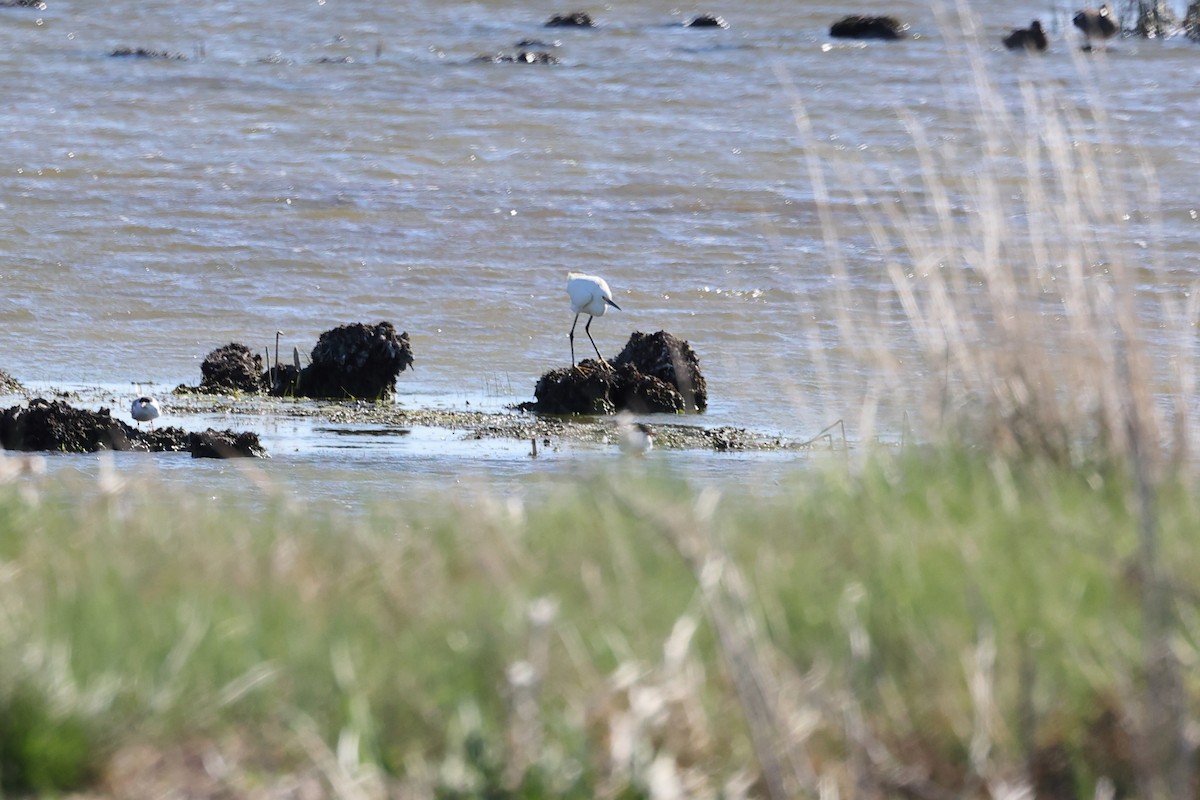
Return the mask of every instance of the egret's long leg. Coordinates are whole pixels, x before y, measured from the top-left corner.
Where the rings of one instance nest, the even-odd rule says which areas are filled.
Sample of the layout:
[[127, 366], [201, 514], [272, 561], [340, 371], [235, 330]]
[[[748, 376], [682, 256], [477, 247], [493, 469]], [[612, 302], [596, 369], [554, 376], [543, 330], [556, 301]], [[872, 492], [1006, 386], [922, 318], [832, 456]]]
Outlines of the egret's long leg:
[[598, 358], [602, 363], [606, 363], [603, 358], [590, 334], [590, 325], [594, 318], [590, 316], [588, 321], [585, 325], [585, 331], [595, 350]]
[[[572, 366], [576, 364], [575, 360], [573, 346], [574, 331], [578, 320], [579, 314], [577, 313], [571, 329], [569, 334], [569, 338], [571, 346], [571, 350]], [[590, 333], [589, 336], [590, 339]]]

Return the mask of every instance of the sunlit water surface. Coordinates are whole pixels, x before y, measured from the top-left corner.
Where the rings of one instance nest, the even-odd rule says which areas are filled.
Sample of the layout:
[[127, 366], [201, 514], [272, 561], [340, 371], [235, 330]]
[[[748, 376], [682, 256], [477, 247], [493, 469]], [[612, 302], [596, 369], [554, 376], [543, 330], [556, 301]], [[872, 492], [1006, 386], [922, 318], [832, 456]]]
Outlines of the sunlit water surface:
[[[587, 31], [542, 28], [561, 3], [415, 2], [398, 6], [360, 0], [289, 0], [277, 3], [48, 0], [46, 9], [0, 9], [0, 212], [0, 367], [33, 386], [167, 388], [197, 381], [203, 355], [230, 340], [264, 349], [281, 329], [285, 351], [308, 353], [320, 332], [347, 322], [389, 320], [412, 337], [417, 369], [400, 376], [398, 403], [498, 409], [531, 398], [538, 375], [567, 362], [571, 315], [563, 288], [568, 268], [604, 275], [623, 310], [596, 320], [591, 329], [603, 354], [614, 356], [632, 331], [666, 330], [692, 342], [708, 380], [711, 407], [698, 424], [733, 425], [800, 440], [859, 410], [864, 376], [832, 347], [818, 374], [809, 350], [830, 313], [828, 240], [793, 106], [802, 103], [817, 139], [877, 165], [901, 186], [920, 187], [921, 168], [905, 113], [937, 142], [976, 135], [968, 113], [976, 93], [928, 3], [898, 0], [888, 10], [910, 22], [916, 38], [902, 43], [834, 42], [826, 32], [845, 4], [773, 0], [688, 7], [618, 0], [592, 10], [601, 27]], [[1053, 87], [1066, 106], [1100, 96], [1117, 143], [1144, 155], [1161, 183], [1151, 261], [1169, 265], [1171, 281], [1185, 288], [1199, 276], [1197, 46], [1183, 39], [1117, 42], [1082, 68], [1064, 8], [1052, 19], [1043, 2], [979, 3], [980, 56], [1002, 99], [1019, 106], [1021, 83]], [[477, 487], [572, 480], [597, 459], [616, 459], [616, 448], [566, 446], [531, 459], [528, 443], [469, 440], [467, 431], [351, 432], [305, 421], [242, 418], [215, 422], [258, 430], [274, 457], [266, 473], [293, 492], [338, 497], [416, 485]], [[800, 454], [746, 455], [690, 452], [658, 456], [706, 481], [729, 477], [765, 486]], [[123, 455], [118, 470], [151, 469], [171, 480], [216, 491], [246, 482], [244, 468], [176, 457]], [[882, 260], [848, 201], [827, 205], [860, 290], [886, 283]], [[1056, 42], [1038, 59], [1003, 51], [1000, 36], [1040, 15]], [[555, 67], [476, 63], [476, 55], [516, 51], [515, 42], [530, 37], [544, 40], [563, 62]], [[724, 15], [729, 30], [687, 30], [679, 24], [697, 10]], [[112, 58], [118, 46], [179, 52], [183, 61]], [[54, 464], [96, 470], [96, 457], [55, 457]], [[824, 171], [831, 197], [839, 195], [837, 166]], [[163, 424], [208, 424], [166, 416]], [[891, 313], [866, 302], [863, 314]]]

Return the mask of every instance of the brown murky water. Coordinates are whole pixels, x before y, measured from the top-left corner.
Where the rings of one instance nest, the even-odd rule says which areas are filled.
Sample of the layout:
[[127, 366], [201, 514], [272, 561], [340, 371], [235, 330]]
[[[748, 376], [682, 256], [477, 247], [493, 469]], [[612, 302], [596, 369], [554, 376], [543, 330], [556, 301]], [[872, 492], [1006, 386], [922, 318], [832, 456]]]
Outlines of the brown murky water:
[[[791, 106], [803, 102], [818, 140], [880, 165], [901, 186], [920, 186], [921, 165], [901, 109], [938, 142], [972, 135], [962, 112], [975, 93], [928, 3], [899, 0], [887, 8], [910, 23], [917, 38], [901, 43], [834, 43], [826, 32], [845, 4], [769, 0], [688, 7], [621, 0], [590, 8], [600, 27], [586, 31], [542, 28], [561, 3], [299, 0], [272, 3], [48, 0], [45, 9], [0, 9], [0, 366], [29, 384], [58, 386], [196, 383], [204, 353], [231, 340], [265, 348], [282, 329], [284, 350], [308, 352], [320, 332], [346, 322], [389, 320], [411, 335], [417, 363], [400, 381], [400, 403], [497, 407], [531, 398], [537, 375], [567, 362], [570, 313], [564, 289], [567, 269], [604, 275], [622, 307], [591, 325], [601, 352], [615, 355], [633, 330], [667, 330], [693, 343], [709, 380], [711, 407], [703, 424], [747, 426], [801, 439], [856, 411], [863, 376], [833, 356], [816, 376], [809, 347], [824, 334], [831, 269], [821, 211], [828, 211], [864, 291], [887, 279], [852, 202], [837, 202], [839, 169], [826, 170], [833, 202], [820, 206]], [[1121, 42], [1083, 64], [1064, 25], [1070, 11], [1040, 2], [972, 3], [981, 17], [979, 55], [1001, 98], [1018, 104], [1022, 83], [1052, 86], [1067, 107], [1098, 91], [1119, 144], [1143, 154], [1157, 173], [1161, 194], [1146, 268], [1163, 263], [1181, 288], [1200, 278], [1199, 46], [1181, 39]], [[1033, 59], [1003, 51], [1000, 36], [1040, 15], [1056, 41], [1047, 55]], [[555, 66], [475, 63], [476, 55], [510, 52], [523, 38], [541, 39], [562, 62]], [[277, 438], [275, 450], [312, 453], [345, 445], [308, 429]], [[180, 60], [112, 58], [109, 52], [124, 46], [179, 52]], [[698, 10], [722, 14], [730, 29], [684, 29], [679, 23]], [[436, 443], [420, 452], [444, 474], [455, 473], [452, 450]]]

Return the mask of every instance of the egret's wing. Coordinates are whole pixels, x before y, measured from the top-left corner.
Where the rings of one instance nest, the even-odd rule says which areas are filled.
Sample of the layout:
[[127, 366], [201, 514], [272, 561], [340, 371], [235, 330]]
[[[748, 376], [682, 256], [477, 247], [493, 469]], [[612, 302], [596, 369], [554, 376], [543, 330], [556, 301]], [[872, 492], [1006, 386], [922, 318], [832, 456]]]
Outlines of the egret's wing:
[[573, 272], [572, 277], [568, 278], [567, 290], [572, 306], [577, 311], [590, 303], [595, 298], [596, 285], [595, 280]]

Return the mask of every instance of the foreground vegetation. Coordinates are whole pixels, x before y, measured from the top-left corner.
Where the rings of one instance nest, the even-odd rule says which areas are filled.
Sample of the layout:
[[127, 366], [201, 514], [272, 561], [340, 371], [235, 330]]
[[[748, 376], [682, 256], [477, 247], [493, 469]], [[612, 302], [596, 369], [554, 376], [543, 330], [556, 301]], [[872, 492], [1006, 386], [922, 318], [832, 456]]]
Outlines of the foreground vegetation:
[[[52, 478], [20, 478], [0, 487], [0, 785], [6, 795], [75, 790], [131, 798], [186, 786], [193, 796], [669, 797], [674, 796], [1000, 796], [1028, 785], [1047, 797], [1132, 793], [1145, 760], [1146, 658], [1139, 596], [1144, 579], [1128, 482], [1114, 471], [998, 461], [976, 452], [946, 451], [873, 458], [863, 469], [812, 472], [767, 501], [693, 488], [668, 474], [599, 475], [588, 485], [535, 503], [488, 497], [450, 506], [433, 498], [352, 518], [272, 503], [260, 508], [222, 507], [199, 497]], [[1160, 545], [1172, 598], [1171, 642], [1187, 661], [1195, 657], [1200, 558], [1190, 541], [1200, 514], [1188, 485], [1165, 485], [1159, 503]]]
[[[833, 282], [798, 318], [811, 321], [813, 394], [838, 409], [860, 403], [859, 439], [890, 428], [939, 445], [796, 474], [768, 498], [688, 486], [684, 477], [631, 468], [531, 502], [512, 497], [416, 498], [351, 517], [274, 501], [252, 507], [149, 487], [24, 476], [0, 462], [0, 623], [0, 793], [84, 792], [92, 796], [559, 798], [1195, 797], [1195, 768], [1200, 557], [1190, 538], [1200, 527], [1192, 464], [1197, 446], [1197, 292], [1154, 252], [1154, 170], [1125, 152], [1093, 84], [997, 87], [983, 66], [972, 20], [947, 23], [949, 51], [978, 95], [964, 123], [906, 116], [919, 176], [826, 145], [797, 98], [796, 115]], [[861, 226], [831, 213], [839, 206], [858, 210]], [[864, 382], [841, 397], [841, 376]]]

